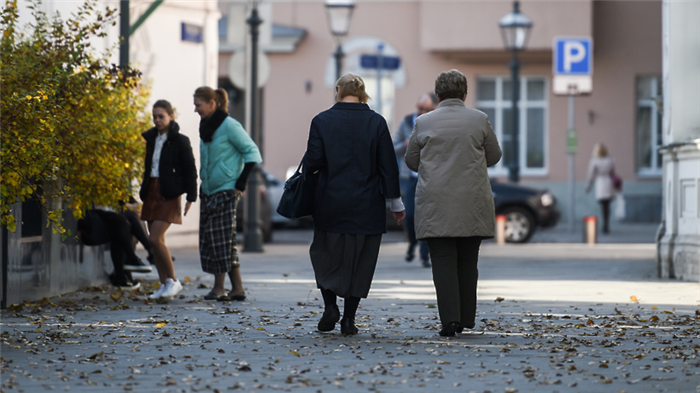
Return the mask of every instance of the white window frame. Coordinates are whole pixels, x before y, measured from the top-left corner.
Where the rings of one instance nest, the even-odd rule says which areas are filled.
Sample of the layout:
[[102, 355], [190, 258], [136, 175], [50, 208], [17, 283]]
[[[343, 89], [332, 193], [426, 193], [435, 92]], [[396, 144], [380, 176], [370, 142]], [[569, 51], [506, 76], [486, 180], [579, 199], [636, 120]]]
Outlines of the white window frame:
[[[652, 98], [643, 98], [636, 97], [635, 124], [635, 165], [637, 165], [637, 175], [641, 177], [662, 177], [662, 162], [656, 162], [661, 159], [658, 155], [659, 146], [656, 140], [658, 135], [663, 131], [657, 128], [662, 127], [659, 117], [660, 115], [657, 108], [657, 104], [653, 97], [661, 96], [662, 91], [658, 91], [659, 84], [661, 77], [660, 75], [638, 75], [635, 79], [635, 95], [637, 94], [639, 81], [641, 77], [648, 77], [651, 84], [650, 95]], [[638, 157], [639, 140], [638, 129], [638, 114], [640, 108], [649, 108], [651, 115], [650, 123], [651, 125], [650, 135], [653, 140], [651, 142], [651, 167], [643, 167], [639, 166]]]
[[[542, 177], [547, 176], [549, 172], [549, 117], [548, 113], [549, 81], [547, 77], [535, 75], [531, 76], [520, 76], [519, 81], [521, 94], [518, 107], [519, 113], [519, 154], [520, 176]], [[531, 168], [526, 166], [527, 160], [527, 134], [526, 130], [527, 122], [527, 110], [533, 108], [543, 108], [543, 154], [543, 166], [539, 168]], [[495, 118], [491, 120], [495, 133], [503, 148], [503, 109], [511, 109], [512, 101], [503, 99], [503, 83], [511, 80], [510, 76], [478, 76], [476, 85], [478, 89], [478, 81], [496, 81], [496, 93], [495, 100], [480, 100], [478, 90], [476, 94], [476, 108], [486, 108], [493, 109], [495, 113]], [[544, 98], [540, 100], [528, 100], [527, 91], [527, 82], [533, 80], [544, 81]], [[508, 176], [508, 163], [502, 160], [489, 170], [489, 175], [493, 177]]]

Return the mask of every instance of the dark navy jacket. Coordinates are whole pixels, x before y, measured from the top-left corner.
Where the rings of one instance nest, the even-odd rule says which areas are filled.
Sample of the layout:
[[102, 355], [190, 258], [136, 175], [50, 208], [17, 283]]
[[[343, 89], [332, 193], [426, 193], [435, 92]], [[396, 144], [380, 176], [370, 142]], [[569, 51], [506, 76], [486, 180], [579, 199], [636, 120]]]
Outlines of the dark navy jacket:
[[341, 102], [314, 117], [311, 124], [305, 161], [309, 173], [319, 172], [313, 177], [317, 179], [314, 214], [314, 226], [318, 229], [333, 233], [356, 234], [380, 234], [386, 232], [386, 199], [400, 197], [400, 192], [397, 162], [390, 133], [383, 117], [372, 110], [366, 104]]

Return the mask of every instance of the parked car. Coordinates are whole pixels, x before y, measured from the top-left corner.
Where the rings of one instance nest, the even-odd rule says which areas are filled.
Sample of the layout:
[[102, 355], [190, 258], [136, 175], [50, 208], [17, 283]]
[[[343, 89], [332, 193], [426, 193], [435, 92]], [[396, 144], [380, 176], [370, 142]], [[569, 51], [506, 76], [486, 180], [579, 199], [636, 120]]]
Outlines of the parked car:
[[491, 185], [495, 200], [495, 206], [496, 214], [506, 216], [505, 235], [507, 242], [518, 243], [527, 242], [533, 235], [537, 227], [546, 228], [556, 225], [560, 217], [560, 213], [557, 207], [556, 199], [549, 191], [530, 188], [510, 183], [502, 183], [491, 179]]
[[[492, 179], [491, 186], [495, 201], [495, 209], [496, 215], [506, 215], [506, 226], [505, 231], [506, 241], [512, 243], [520, 243], [527, 242], [535, 232], [537, 227], [546, 228], [556, 225], [560, 217], [555, 197], [548, 190], [539, 190], [510, 183], [502, 183]], [[398, 230], [403, 228], [396, 224], [390, 211], [387, 206], [386, 212], [388, 229]]]
[[[260, 194], [260, 214], [261, 228], [264, 242], [268, 243], [272, 241], [272, 217], [273, 211], [271, 203], [271, 197], [266, 179], [267, 173], [263, 170], [259, 170], [260, 178], [258, 191]], [[246, 190], [237, 207], [236, 218], [236, 230], [240, 233], [244, 233], [246, 228], [244, 224], [244, 220], [247, 216], [247, 211], [245, 198], [249, 190]]]

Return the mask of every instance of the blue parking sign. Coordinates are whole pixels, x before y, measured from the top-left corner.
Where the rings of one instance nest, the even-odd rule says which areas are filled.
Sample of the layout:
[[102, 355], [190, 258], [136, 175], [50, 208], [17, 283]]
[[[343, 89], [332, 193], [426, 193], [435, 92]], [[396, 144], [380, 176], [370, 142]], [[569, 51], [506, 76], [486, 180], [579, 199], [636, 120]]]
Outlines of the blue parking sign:
[[587, 37], [581, 38], [559, 38], [555, 38], [554, 53], [554, 75], [592, 75], [592, 39]]

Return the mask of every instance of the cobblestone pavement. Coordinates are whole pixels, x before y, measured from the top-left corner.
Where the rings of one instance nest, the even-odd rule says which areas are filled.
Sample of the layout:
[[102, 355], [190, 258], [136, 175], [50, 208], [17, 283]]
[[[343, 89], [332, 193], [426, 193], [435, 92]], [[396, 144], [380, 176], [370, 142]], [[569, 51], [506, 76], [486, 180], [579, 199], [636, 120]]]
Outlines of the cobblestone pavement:
[[203, 301], [214, 280], [200, 271], [197, 249], [175, 249], [177, 274], [186, 289], [174, 300], [160, 303], [145, 300], [157, 277], [154, 273], [140, 275], [142, 289], [124, 293], [107, 285], [37, 302], [14, 305], [2, 311], [0, 356], [2, 361], [1, 392], [69, 391], [74, 392], [223, 392], [228, 391], [363, 392], [700, 392], [700, 284], [655, 278], [654, 244], [602, 244], [594, 247], [565, 243], [542, 243], [500, 246], [486, 242], [481, 253], [477, 328], [456, 338], [441, 338], [430, 269], [403, 260], [404, 246], [391, 233], [383, 246], [370, 297], [362, 301], [358, 314], [359, 335], [343, 337], [338, 330], [323, 334], [315, 329], [324, 304], [315, 286], [305, 243], [284, 238], [310, 235], [281, 235], [261, 253], [241, 253], [243, 277], [249, 299], [243, 302]]

